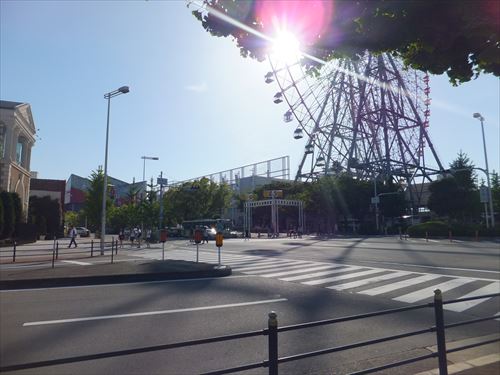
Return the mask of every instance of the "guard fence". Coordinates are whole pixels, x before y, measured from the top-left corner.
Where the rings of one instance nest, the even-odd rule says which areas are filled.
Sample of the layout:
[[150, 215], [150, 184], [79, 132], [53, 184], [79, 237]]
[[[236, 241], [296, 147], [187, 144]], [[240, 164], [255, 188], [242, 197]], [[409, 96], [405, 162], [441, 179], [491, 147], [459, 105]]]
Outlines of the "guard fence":
[[[428, 333], [436, 333], [437, 352], [428, 354], [354, 372], [350, 375], [368, 374], [393, 368], [428, 359], [437, 358], [440, 375], [448, 375], [446, 354], [500, 341], [499, 337], [450, 349], [446, 348], [445, 331], [449, 329], [483, 322], [500, 318], [499, 315], [478, 318], [449, 324], [445, 324], [443, 310], [443, 305], [488, 298], [499, 297], [500, 293], [443, 301], [441, 292], [438, 288], [434, 293], [434, 301], [429, 303], [356, 315], [278, 327], [277, 313], [271, 311], [268, 316], [268, 327], [265, 329], [175, 343], [166, 344], [79, 356], [62, 358], [14, 365], [0, 366], [0, 372], [38, 368], [108, 358], [180, 348], [259, 336], [267, 336], [268, 358], [260, 362], [249, 363], [234, 367], [205, 372], [202, 375], [214, 375], [234, 373], [242, 371], [260, 368], [267, 368], [269, 375], [279, 375], [279, 364], [290, 362], [312, 357], [354, 349]], [[436, 325], [422, 329], [349, 344], [341, 346], [336, 346], [310, 352], [283, 357], [279, 357], [278, 342], [279, 333], [327, 325], [338, 324], [350, 321], [370, 318], [378, 316], [401, 313], [406, 311], [424, 309], [433, 307], [435, 324]]]
[[28, 244], [22, 245], [22, 250], [18, 248], [17, 243], [13, 242], [12, 247], [2, 247], [0, 251], [0, 262], [4, 263], [8, 261], [13, 263], [21, 261], [50, 261], [53, 269], [55, 261], [61, 258], [82, 257], [93, 257], [99, 255], [108, 255], [112, 264], [114, 261], [114, 255], [118, 255], [118, 241], [113, 238], [109, 241], [104, 241], [104, 247], [101, 251], [100, 242], [92, 240], [85, 242], [79, 241], [78, 246], [71, 249], [67, 247], [67, 243], [60, 243], [58, 239], [54, 239], [51, 245], [44, 247], [37, 244]]

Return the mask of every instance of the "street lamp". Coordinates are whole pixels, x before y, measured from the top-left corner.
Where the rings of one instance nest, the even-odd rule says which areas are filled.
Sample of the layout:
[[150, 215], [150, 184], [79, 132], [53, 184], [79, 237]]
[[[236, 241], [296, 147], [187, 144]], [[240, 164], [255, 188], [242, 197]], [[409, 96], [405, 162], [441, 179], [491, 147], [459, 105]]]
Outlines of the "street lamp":
[[140, 158], [144, 160], [143, 165], [143, 184], [145, 180], [145, 170], [146, 160], [159, 160], [159, 157], [142, 156]]
[[106, 133], [105, 150], [104, 176], [102, 203], [101, 230], [100, 245], [101, 255], [105, 254], [104, 253], [105, 237], [106, 225], [106, 206], [107, 184], [107, 170], [108, 148], [109, 127], [110, 109], [110, 100], [111, 98], [119, 95], [129, 93], [129, 86], [123, 86], [113, 91], [105, 94], [104, 93], [104, 98], [108, 100], [107, 119]]
[[485, 159], [486, 174], [487, 178], [488, 192], [489, 204], [490, 208], [491, 222], [491, 227], [494, 228], [495, 226], [495, 222], [492, 197], [490, 180], [489, 173], [487, 154], [486, 147], [484, 129], [483, 121], [484, 123], [484, 117], [479, 113], [474, 113], [472, 118], [477, 118], [481, 123], [482, 134]]

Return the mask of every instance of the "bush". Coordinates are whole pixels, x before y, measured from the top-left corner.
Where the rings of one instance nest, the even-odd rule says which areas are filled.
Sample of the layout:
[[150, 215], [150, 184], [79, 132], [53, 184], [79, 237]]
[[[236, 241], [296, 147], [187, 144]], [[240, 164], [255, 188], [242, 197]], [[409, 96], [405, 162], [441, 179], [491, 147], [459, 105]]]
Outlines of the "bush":
[[427, 231], [428, 236], [447, 237], [449, 234], [450, 229], [453, 237], [476, 237], [476, 230], [479, 237], [487, 237], [500, 236], [500, 229], [497, 225], [493, 230], [492, 228], [486, 229], [486, 228], [476, 224], [453, 223], [449, 225], [443, 222], [435, 221], [431, 221], [415, 225], [408, 228], [408, 234], [412, 237], [425, 237]]
[[15, 209], [13, 199], [11, 194], [3, 190], [0, 194], [0, 198], [3, 204], [3, 229], [1, 234], [0, 232], [0, 238], [6, 239], [11, 238], [15, 228]]
[[432, 236], [443, 237], [448, 236], [450, 228], [449, 225], [443, 222], [435, 221], [429, 221], [429, 222], [413, 225], [408, 228], [407, 232], [410, 237], [425, 237], [427, 232], [427, 236]]

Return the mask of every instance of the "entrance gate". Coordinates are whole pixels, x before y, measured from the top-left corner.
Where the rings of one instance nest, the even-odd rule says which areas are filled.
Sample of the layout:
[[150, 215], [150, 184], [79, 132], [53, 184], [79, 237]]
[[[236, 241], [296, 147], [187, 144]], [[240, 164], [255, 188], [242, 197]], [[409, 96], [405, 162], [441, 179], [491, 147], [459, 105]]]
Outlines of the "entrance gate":
[[252, 208], [256, 207], [271, 206], [271, 213], [272, 233], [275, 235], [279, 235], [279, 215], [278, 208], [281, 206], [293, 206], [298, 207], [298, 231], [303, 233], [304, 225], [304, 219], [303, 202], [298, 200], [278, 199], [273, 198], [271, 199], [256, 201], [251, 201], [245, 202], [244, 207], [244, 233], [250, 234], [252, 226]]

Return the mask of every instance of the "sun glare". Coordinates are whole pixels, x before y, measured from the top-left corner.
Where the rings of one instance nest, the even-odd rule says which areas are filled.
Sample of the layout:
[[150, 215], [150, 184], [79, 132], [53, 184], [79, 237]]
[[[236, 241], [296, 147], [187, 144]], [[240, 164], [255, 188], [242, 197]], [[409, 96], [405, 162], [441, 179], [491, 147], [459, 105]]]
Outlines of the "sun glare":
[[301, 56], [300, 51], [300, 43], [296, 36], [289, 32], [283, 31], [278, 34], [273, 43], [273, 49], [272, 53], [276, 59], [288, 64], [293, 63], [300, 59]]

